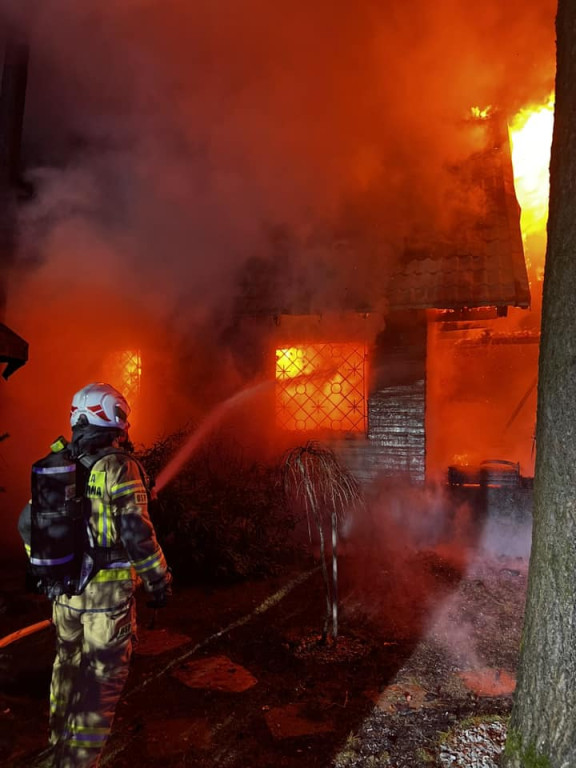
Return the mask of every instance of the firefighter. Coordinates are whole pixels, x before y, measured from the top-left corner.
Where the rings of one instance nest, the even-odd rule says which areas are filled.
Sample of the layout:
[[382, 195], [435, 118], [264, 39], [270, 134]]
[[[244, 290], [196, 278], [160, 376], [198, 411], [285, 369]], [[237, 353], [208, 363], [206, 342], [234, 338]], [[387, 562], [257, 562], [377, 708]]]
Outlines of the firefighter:
[[[90, 469], [86, 490], [89, 531], [99, 552], [107, 555], [81, 594], [72, 596], [60, 595], [53, 599], [53, 620], [56, 631], [56, 656], [53, 667], [50, 692], [50, 737], [52, 765], [56, 768], [86, 768], [99, 765], [101, 753], [110, 734], [116, 707], [127, 678], [136, 624], [134, 592], [138, 583], [142, 583], [147, 594], [147, 604], [154, 608], [164, 607], [171, 593], [171, 576], [148, 513], [148, 481], [141, 466], [130, 454], [132, 448], [128, 436], [130, 408], [124, 397], [109, 384], [93, 383], [78, 391], [72, 399], [70, 421], [73, 437], [67, 448], [74, 459], [96, 458]], [[29, 504], [20, 515], [19, 530], [29, 553], [30, 547], [31, 514]]]

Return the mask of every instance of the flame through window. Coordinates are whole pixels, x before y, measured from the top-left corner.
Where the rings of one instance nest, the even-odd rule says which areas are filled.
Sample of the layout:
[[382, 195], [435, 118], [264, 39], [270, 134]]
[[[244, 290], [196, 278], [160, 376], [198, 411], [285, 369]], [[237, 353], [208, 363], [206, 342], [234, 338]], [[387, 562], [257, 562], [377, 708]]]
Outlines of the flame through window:
[[140, 351], [136, 350], [119, 350], [111, 355], [106, 362], [105, 368], [106, 372], [105, 376], [111, 385], [114, 386], [126, 397], [132, 408], [140, 392], [142, 368], [142, 361]]
[[294, 431], [318, 431], [327, 430], [347, 432], [366, 432], [366, 349], [364, 345], [353, 343], [326, 343], [285, 347], [276, 350], [276, 414], [278, 427]]

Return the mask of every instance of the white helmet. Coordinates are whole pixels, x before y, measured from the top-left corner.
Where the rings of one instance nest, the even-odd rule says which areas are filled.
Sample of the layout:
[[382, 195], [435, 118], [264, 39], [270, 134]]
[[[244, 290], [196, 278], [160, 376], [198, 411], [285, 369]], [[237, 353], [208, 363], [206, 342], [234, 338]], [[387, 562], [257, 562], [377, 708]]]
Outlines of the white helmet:
[[79, 421], [83, 414], [91, 425], [109, 428], [125, 429], [129, 427], [128, 418], [130, 407], [122, 394], [109, 384], [99, 382], [87, 385], [76, 393], [72, 400], [70, 415], [70, 423], [73, 428]]

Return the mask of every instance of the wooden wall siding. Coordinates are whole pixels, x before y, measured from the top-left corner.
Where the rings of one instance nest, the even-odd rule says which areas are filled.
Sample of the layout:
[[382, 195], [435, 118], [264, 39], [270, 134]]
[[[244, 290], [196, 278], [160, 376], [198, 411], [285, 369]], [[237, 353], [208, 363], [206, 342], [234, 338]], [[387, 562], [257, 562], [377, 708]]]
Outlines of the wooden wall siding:
[[422, 484], [425, 480], [426, 453], [425, 414], [426, 392], [425, 379], [411, 383], [387, 387], [371, 395], [368, 402], [368, 433], [366, 437], [343, 440], [336, 449], [341, 461], [348, 467], [363, 486], [368, 486], [377, 478], [403, 479], [409, 484]]
[[425, 313], [413, 311], [392, 314], [386, 318], [386, 327], [376, 340], [370, 361], [371, 375], [367, 408], [368, 414], [368, 428], [366, 436], [341, 441], [337, 449], [342, 460], [363, 485], [369, 485], [376, 477], [402, 479], [411, 484], [420, 484], [425, 482], [426, 454], [426, 367], [427, 326]]
[[375, 393], [369, 398], [368, 407], [368, 439], [371, 444], [371, 452], [376, 458], [379, 474], [388, 477], [404, 477], [412, 483], [423, 483], [425, 479], [426, 453], [425, 415], [426, 407], [426, 388], [424, 378], [420, 380], [402, 385], [390, 386]]

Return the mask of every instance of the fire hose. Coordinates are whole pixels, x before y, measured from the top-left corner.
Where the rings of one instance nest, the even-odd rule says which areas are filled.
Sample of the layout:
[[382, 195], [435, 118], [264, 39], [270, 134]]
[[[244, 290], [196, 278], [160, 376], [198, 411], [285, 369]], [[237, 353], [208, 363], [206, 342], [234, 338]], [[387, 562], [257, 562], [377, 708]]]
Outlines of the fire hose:
[[52, 619], [46, 619], [13, 632], [0, 639], [0, 648], [4, 648], [21, 639], [47, 628], [53, 624]]
[[[0, 650], [10, 645], [19, 640], [48, 628], [53, 625], [52, 619], [47, 619], [25, 627], [24, 627], [9, 634], [0, 639]], [[157, 610], [153, 610], [153, 612], [147, 628], [151, 630], [155, 628], [157, 617]]]

